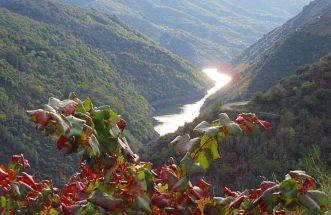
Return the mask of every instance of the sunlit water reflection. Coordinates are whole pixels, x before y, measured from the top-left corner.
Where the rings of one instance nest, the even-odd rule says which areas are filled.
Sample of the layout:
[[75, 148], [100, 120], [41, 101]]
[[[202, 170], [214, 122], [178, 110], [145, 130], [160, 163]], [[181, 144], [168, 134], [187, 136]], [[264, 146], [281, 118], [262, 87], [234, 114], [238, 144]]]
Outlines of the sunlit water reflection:
[[160, 135], [164, 135], [175, 131], [181, 126], [183, 126], [186, 122], [190, 122], [199, 115], [200, 109], [208, 97], [216, 92], [231, 81], [231, 77], [225, 74], [220, 72], [216, 69], [204, 69], [203, 72], [215, 82], [214, 87], [207, 91], [207, 94], [200, 100], [193, 103], [183, 105], [179, 108], [179, 112], [165, 115], [153, 116], [157, 123], [154, 128]]

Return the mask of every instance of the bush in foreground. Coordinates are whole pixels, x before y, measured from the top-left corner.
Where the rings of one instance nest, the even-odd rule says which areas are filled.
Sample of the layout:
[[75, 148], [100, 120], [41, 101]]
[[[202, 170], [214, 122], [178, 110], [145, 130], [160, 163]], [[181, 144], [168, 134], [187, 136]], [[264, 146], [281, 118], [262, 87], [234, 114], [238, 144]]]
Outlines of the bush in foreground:
[[80, 171], [73, 175], [62, 189], [55, 188], [50, 180], [35, 181], [34, 177], [25, 172], [30, 166], [27, 160], [21, 155], [14, 155], [8, 166], [0, 165], [0, 214], [138, 214], [190, 214], [194, 215], [205, 214], [279, 214], [322, 214], [327, 211], [328, 201], [325, 193], [315, 190], [313, 178], [302, 171], [292, 171], [287, 174], [284, 181], [263, 181], [259, 188], [246, 190], [242, 192], [232, 191], [228, 188], [224, 188], [225, 197], [212, 197], [210, 190], [211, 186], [202, 178], [205, 172], [213, 161], [220, 158], [219, 145], [225, 137], [255, 131], [266, 132], [271, 123], [260, 120], [253, 114], [240, 114], [234, 123], [225, 113], [220, 114], [218, 119], [211, 123], [201, 122], [194, 130], [202, 135], [198, 138], [190, 139], [189, 135], [179, 136], [169, 144], [176, 155], [183, 157], [179, 164], [172, 157], [162, 166], [154, 168], [151, 163], [139, 161], [139, 156], [133, 153], [126, 139], [122, 134], [127, 123], [108, 106], [94, 107], [89, 97], [84, 102], [77, 98], [75, 94], [71, 94], [69, 99], [61, 101], [55, 98], [50, 98], [45, 108], [26, 112], [35, 124], [37, 130], [56, 138], [56, 149], [65, 150], [67, 154], [79, 153], [81, 157]]

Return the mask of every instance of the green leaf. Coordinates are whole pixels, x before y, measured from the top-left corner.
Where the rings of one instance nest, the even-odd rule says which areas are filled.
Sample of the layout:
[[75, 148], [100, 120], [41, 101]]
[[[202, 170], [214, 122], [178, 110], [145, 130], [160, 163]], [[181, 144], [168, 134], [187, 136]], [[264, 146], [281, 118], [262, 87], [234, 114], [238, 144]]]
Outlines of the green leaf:
[[234, 198], [232, 197], [225, 197], [227, 198], [219, 197], [214, 197], [213, 199], [216, 204], [216, 205], [225, 206], [230, 204]]
[[187, 146], [188, 150], [186, 151], [190, 152], [194, 152], [192, 151], [196, 150], [196, 148], [200, 146], [201, 137], [200, 139], [200, 137], [196, 137], [198, 138], [191, 139], [187, 145], [189, 146]]
[[84, 107], [87, 112], [89, 112], [93, 109], [93, 105], [91, 100], [88, 96], [88, 98], [86, 98], [83, 104]]
[[[189, 150], [191, 145], [189, 145], [190, 140], [190, 136], [187, 134], [186, 134], [182, 136], [177, 136], [174, 140], [169, 143], [170, 147], [173, 149], [176, 156], [181, 156], [185, 155], [188, 150]], [[192, 141], [191, 143], [193, 143]]]
[[69, 136], [82, 136], [83, 130], [84, 125], [85, 121], [80, 119], [73, 116], [70, 116], [66, 117], [66, 118], [70, 124], [71, 126], [69, 127], [71, 127], [68, 134], [66, 135]]
[[144, 211], [148, 214], [152, 214], [152, 211], [150, 207], [150, 199], [149, 201], [148, 197], [137, 196], [137, 201], [138, 207]]
[[94, 134], [92, 134], [89, 141], [89, 145], [91, 150], [88, 150], [87, 153], [91, 156], [99, 156], [100, 154], [99, 143], [97, 139]]
[[285, 179], [280, 185], [281, 191], [283, 196], [286, 197], [292, 198], [296, 197], [296, 196], [298, 192], [298, 184], [295, 179]]
[[296, 200], [296, 199], [298, 192], [298, 185], [295, 179], [285, 179], [280, 185], [281, 193], [284, 200], [284, 204], [286, 208], [291, 207]]
[[135, 177], [136, 182], [140, 182], [140, 185], [142, 189], [146, 191], [147, 189], [147, 184], [145, 180], [145, 172], [143, 171], [141, 171], [137, 173], [136, 178]]
[[138, 155], [134, 153], [130, 147], [128, 142], [127, 141], [125, 137], [121, 137], [117, 138], [121, 148], [122, 148], [122, 152], [124, 156], [127, 160], [128, 161], [134, 163], [138, 162], [140, 158], [139, 157]]
[[85, 114], [86, 116], [87, 112], [84, 106], [82, 101], [80, 99], [76, 99], [78, 104], [77, 108], [75, 110], [75, 114], [78, 113]]
[[226, 128], [229, 133], [229, 134], [233, 135], [237, 135], [242, 133], [242, 129], [241, 128], [237, 123], [232, 122], [227, 124], [226, 123]]
[[219, 119], [218, 119], [220, 124], [224, 124], [223, 125], [230, 123], [231, 121], [229, 117], [226, 113], [222, 113], [220, 114], [219, 115]]
[[117, 199], [97, 189], [89, 196], [88, 201], [96, 205], [101, 207], [106, 210], [109, 211], [115, 206], [119, 206], [122, 202], [122, 200], [121, 199]]
[[104, 120], [109, 120], [115, 124], [119, 122], [121, 119], [118, 114], [115, 113], [110, 107], [111, 106], [105, 105], [98, 108], [102, 113], [103, 115], [103, 117]]
[[56, 110], [51, 106], [47, 104], [42, 105], [44, 106], [44, 110], [47, 111], [54, 113], [56, 113]]
[[50, 97], [48, 103], [48, 105], [57, 110], [61, 105], [62, 103], [62, 101], [56, 98], [52, 97]]
[[326, 211], [329, 205], [328, 197], [327, 197], [326, 193], [318, 190], [309, 190], [308, 193], [309, 197], [311, 197], [319, 206], [320, 204], [321, 210], [323, 207]]
[[202, 167], [205, 170], [209, 167], [212, 162], [217, 159], [220, 158], [219, 150], [218, 149], [218, 143], [215, 137], [209, 137], [207, 134], [203, 136], [200, 142], [200, 146], [195, 149], [190, 155], [196, 163]]
[[0, 206], [2, 207], [6, 207], [6, 198], [3, 196], [1, 196], [0, 199]]
[[150, 170], [146, 169], [144, 170], [145, 174], [145, 181], [147, 186], [147, 190], [150, 194], [152, 192], [154, 188], [153, 179], [153, 175]]
[[187, 153], [180, 162], [180, 166], [179, 167], [185, 175], [190, 176], [198, 174], [203, 173], [205, 172], [203, 168], [198, 164], [190, 157], [189, 153]]
[[116, 137], [116, 134], [111, 134], [110, 131], [113, 127], [116, 127], [116, 124], [122, 119], [114, 112], [113, 112], [109, 106], [101, 106], [103, 107], [95, 108], [92, 111], [92, 118], [95, 125], [95, 129], [98, 131], [98, 135], [111, 138]]
[[316, 213], [320, 210], [320, 207], [308, 194], [304, 195], [300, 193], [299, 192], [298, 198], [301, 204], [307, 208], [309, 210]]
[[115, 125], [113, 125], [110, 129], [109, 131], [111, 135], [112, 136], [116, 138], [120, 136], [121, 132], [121, 130]]
[[207, 169], [212, 161], [214, 161], [211, 158], [210, 154], [208, 149], [203, 149], [203, 150], [195, 159], [196, 163], [198, 163], [204, 170], [208, 170]]
[[65, 133], [69, 132], [71, 127], [69, 122], [66, 118], [65, 116], [54, 113], [50, 113], [51, 117], [57, 124], [58, 133], [63, 134], [67, 134]]
[[221, 127], [222, 126], [215, 126], [213, 127], [209, 127], [205, 132], [206, 135], [210, 137], [216, 136], [220, 131]]
[[171, 188], [173, 191], [178, 192], [184, 192], [186, 190], [189, 183], [189, 178], [187, 177], [185, 177], [181, 179], [174, 184]]
[[203, 121], [197, 125], [194, 129], [194, 131], [196, 131], [200, 133], [203, 133], [209, 128], [210, 124], [208, 122], [204, 121]]

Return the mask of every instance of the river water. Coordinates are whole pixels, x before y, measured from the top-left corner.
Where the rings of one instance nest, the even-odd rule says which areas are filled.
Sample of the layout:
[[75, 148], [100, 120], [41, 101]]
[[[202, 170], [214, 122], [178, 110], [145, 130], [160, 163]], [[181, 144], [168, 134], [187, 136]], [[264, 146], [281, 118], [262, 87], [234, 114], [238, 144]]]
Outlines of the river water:
[[199, 115], [200, 109], [208, 97], [210, 96], [219, 90], [224, 86], [231, 81], [231, 77], [213, 68], [212, 68], [202, 70], [208, 77], [214, 81], [214, 86], [208, 90], [205, 96], [201, 99], [197, 101], [193, 101], [192, 103], [176, 105], [173, 105], [177, 107], [170, 108], [170, 107], [157, 108], [157, 115], [153, 117], [157, 122], [154, 128], [161, 136], [175, 131], [181, 126], [182, 126], [186, 123], [191, 122]]

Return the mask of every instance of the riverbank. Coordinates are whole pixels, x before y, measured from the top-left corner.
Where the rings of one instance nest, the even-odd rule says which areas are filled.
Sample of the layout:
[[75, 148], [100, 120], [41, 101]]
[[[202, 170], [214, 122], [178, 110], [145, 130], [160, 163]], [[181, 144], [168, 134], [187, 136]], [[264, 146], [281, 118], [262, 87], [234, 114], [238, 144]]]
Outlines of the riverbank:
[[178, 104], [179, 103], [195, 100], [200, 99], [204, 96], [204, 93], [200, 93], [198, 94], [190, 95], [183, 97], [177, 98], [171, 98], [159, 100], [150, 102], [150, 105], [155, 109], [159, 108], [161, 106], [166, 104], [168, 105], [172, 103]]
[[163, 106], [154, 112], [159, 113], [154, 117], [156, 124], [154, 128], [161, 136], [178, 130], [176, 129], [186, 123], [191, 122], [195, 119], [194, 118], [198, 117], [200, 113], [200, 109], [208, 97], [215, 93], [231, 81], [231, 77], [218, 71], [217, 69], [206, 69], [202, 71], [208, 76], [208, 77], [214, 81], [214, 86], [210, 89], [207, 92], [202, 98], [196, 99], [187, 103], [182, 104], [178, 105], [172, 104], [171, 103], [172, 107]]

